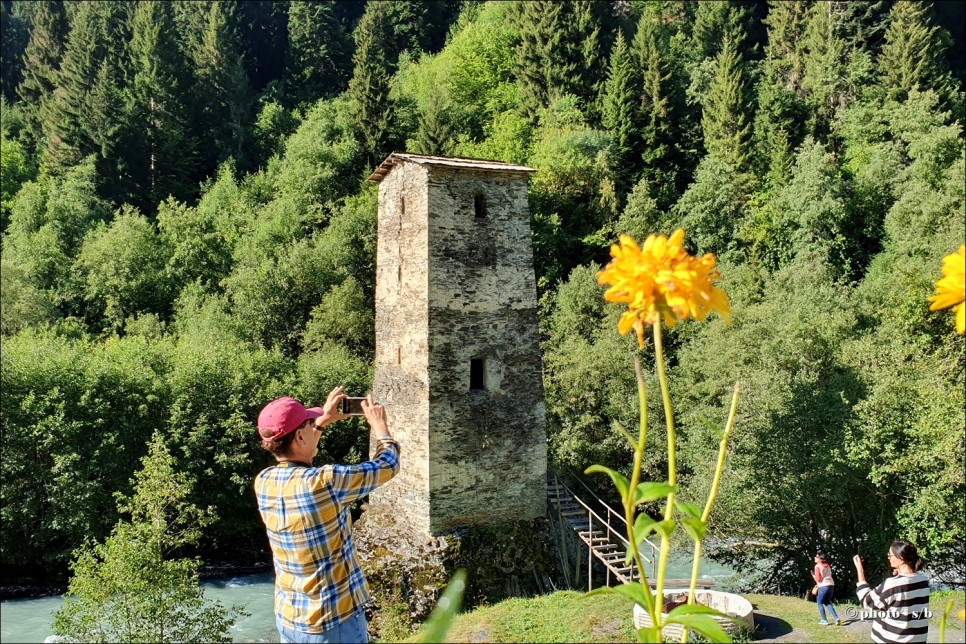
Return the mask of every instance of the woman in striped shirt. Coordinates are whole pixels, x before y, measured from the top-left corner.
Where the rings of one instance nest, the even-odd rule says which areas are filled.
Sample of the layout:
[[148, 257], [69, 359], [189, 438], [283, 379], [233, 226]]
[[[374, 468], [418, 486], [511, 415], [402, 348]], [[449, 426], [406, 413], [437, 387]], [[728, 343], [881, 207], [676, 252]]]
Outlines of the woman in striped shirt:
[[923, 566], [923, 561], [918, 555], [916, 548], [908, 542], [899, 540], [891, 544], [887, 557], [894, 574], [873, 589], [867, 583], [861, 557], [857, 554], [853, 559], [858, 576], [857, 594], [861, 604], [873, 617], [872, 642], [893, 643], [927, 642], [929, 617], [929, 580], [918, 572]]

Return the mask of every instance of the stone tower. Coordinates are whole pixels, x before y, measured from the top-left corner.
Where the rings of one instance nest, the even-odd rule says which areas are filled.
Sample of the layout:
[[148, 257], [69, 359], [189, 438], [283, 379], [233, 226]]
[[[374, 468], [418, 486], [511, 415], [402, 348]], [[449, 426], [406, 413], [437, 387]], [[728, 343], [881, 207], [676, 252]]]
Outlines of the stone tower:
[[368, 179], [379, 184], [376, 286], [376, 345], [373, 396], [385, 404], [393, 432], [402, 445], [401, 474], [371, 497], [373, 502], [391, 507], [395, 515], [420, 532], [437, 535], [459, 527], [496, 525], [546, 516], [546, 430], [535, 282], [527, 192], [529, 168], [497, 162], [393, 153]]

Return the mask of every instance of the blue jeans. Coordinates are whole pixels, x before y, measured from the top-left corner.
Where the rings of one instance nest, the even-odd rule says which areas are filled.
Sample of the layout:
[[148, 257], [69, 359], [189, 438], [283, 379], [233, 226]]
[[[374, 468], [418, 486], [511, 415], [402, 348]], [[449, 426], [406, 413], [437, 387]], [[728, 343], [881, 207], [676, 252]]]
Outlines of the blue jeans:
[[823, 587], [819, 587], [817, 594], [816, 601], [819, 613], [821, 619], [827, 621], [825, 607], [827, 606], [831, 615], [834, 620], [838, 620], [839, 617], [832, 603], [834, 592], [834, 586], [827, 586]]
[[281, 643], [305, 644], [368, 643], [367, 624], [364, 611], [359, 610], [350, 617], [321, 633], [306, 633], [286, 628], [277, 621], [277, 628], [279, 632]]

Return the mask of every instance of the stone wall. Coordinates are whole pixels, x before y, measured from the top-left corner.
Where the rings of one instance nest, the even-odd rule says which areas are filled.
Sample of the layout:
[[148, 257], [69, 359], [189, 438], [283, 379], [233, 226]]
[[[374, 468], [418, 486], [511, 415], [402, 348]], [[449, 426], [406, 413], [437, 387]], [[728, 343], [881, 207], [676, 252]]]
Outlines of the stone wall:
[[413, 163], [398, 165], [380, 184], [379, 193], [375, 312], [375, 350], [373, 396], [385, 405], [393, 434], [401, 445], [401, 469], [395, 479], [372, 494], [372, 500], [404, 511], [413, 527], [424, 532], [429, 532], [429, 442], [428, 351], [428, 249], [426, 168]]
[[[435, 535], [458, 527], [502, 524], [546, 515], [546, 433], [537, 321], [537, 304], [525, 174], [488, 172], [401, 162], [380, 183], [376, 305], [376, 356], [374, 394], [385, 402], [394, 429], [403, 445], [402, 470], [398, 478], [374, 496], [374, 502], [392, 504], [403, 510], [415, 527]], [[478, 361], [478, 382], [471, 383], [471, 361]]]

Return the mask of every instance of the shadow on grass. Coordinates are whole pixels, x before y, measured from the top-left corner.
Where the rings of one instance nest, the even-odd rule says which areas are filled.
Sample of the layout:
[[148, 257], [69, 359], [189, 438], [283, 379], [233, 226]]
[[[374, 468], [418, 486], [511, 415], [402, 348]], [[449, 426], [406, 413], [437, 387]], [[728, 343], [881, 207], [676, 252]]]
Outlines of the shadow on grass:
[[780, 618], [760, 613], [756, 610], [754, 616], [756, 629], [755, 630], [755, 639], [775, 639], [793, 632], [793, 628], [790, 623]]

